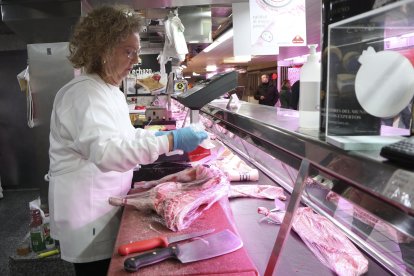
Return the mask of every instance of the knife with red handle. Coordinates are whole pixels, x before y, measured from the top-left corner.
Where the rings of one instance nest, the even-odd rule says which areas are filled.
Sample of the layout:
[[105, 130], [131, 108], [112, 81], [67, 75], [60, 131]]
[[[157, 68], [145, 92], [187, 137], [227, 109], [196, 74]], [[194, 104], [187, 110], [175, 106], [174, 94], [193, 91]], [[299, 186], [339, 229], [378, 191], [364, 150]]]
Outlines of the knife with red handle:
[[150, 250], [159, 247], [168, 247], [172, 243], [173, 243], [189, 239], [206, 235], [212, 233], [216, 229], [210, 229], [198, 232], [197, 232], [176, 236], [168, 237], [162, 236], [158, 236], [150, 239], [138, 241], [122, 245], [118, 247], [118, 254], [124, 256], [130, 254]]
[[236, 251], [243, 246], [242, 240], [232, 232], [227, 229], [223, 230], [223, 231], [209, 235], [193, 241], [171, 245], [166, 248], [158, 249], [127, 258], [124, 260], [124, 269], [129, 272], [135, 272], [145, 266], [152, 265], [161, 261], [172, 258], [178, 260], [182, 263], [188, 263], [207, 259], [216, 257]]

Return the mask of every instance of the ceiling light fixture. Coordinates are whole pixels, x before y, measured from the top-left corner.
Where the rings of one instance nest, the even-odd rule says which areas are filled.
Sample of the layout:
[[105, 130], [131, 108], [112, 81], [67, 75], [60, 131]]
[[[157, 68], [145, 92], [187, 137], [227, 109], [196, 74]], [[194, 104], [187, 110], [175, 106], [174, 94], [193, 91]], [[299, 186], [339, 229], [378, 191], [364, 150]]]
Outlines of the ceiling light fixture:
[[215, 65], [207, 65], [206, 68], [207, 73], [208, 72], [212, 72], [217, 70], [217, 66]]
[[236, 56], [228, 58], [223, 59], [223, 63], [243, 63], [251, 61], [251, 56], [249, 55], [245, 55], [247, 56]]
[[218, 46], [225, 41], [232, 37], [233, 37], [233, 28], [232, 28], [219, 37], [211, 44], [202, 51], [206, 53], [208, 53], [209, 52]]

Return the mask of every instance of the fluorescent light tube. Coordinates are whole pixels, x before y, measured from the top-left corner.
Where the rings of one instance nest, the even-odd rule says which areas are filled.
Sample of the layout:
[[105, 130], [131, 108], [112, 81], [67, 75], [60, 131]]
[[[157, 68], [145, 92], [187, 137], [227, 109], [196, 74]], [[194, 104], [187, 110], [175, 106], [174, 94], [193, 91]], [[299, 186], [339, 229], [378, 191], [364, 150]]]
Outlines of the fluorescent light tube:
[[233, 37], [233, 29], [231, 29], [229, 30], [219, 37], [211, 44], [203, 50], [206, 53], [210, 52], [212, 50], [228, 39]]

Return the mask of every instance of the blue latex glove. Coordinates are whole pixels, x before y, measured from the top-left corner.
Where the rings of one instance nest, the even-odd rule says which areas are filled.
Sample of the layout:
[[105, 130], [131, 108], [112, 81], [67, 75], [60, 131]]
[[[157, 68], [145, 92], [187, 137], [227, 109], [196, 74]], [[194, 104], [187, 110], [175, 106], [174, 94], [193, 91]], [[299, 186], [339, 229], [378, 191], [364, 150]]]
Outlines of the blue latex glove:
[[185, 152], [190, 152], [196, 149], [199, 144], [205, 139], [209, 136], [208, 135], [205, 131], [194, 131], [193, 128], [189, 127], [184, 127], [186, 128], [177, 129], [172, 131], [173, 134], [174, 144], [173, 150], [182, 150]]
[[158, 131], [154, 133], [155, 136], [159, 136], [166, 135], [170, 133], [170, 131]]

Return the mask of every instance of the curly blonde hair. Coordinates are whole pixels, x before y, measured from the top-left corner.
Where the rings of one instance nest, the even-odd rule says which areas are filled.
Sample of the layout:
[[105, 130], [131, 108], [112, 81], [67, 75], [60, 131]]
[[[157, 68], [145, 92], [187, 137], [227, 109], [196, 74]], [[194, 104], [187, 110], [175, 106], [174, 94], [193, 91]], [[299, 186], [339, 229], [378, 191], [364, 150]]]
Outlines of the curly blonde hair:
[[70, 53], [68, 58], [75, 68], [83, 68], [88, 73], [106, 74], [104, 66], [105, 60], [110, 58], [116, 46], [130, 35], [140, 31], [142, 24], [142, 18], [129, 8], [122, 6], [102, 6], [90, 12], [87, 16], [80, 19], [75, 28], [69, 43], [69, 49]]

